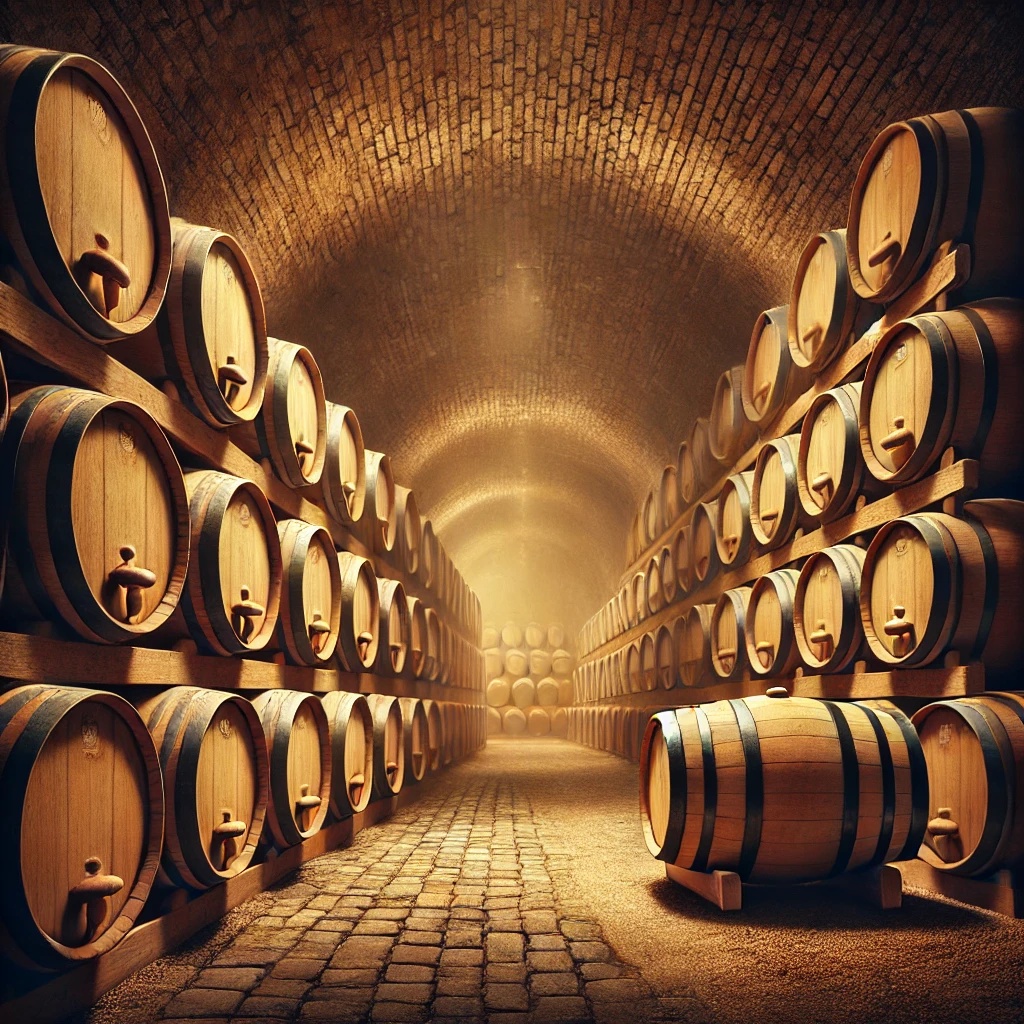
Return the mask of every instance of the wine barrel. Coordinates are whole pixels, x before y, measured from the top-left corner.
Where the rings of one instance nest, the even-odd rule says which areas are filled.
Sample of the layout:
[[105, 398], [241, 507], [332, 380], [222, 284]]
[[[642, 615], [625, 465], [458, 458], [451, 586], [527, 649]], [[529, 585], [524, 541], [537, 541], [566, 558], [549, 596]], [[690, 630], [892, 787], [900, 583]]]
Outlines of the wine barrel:
[[664, 604], [664, 595], [661, 576], [659, 555], [654, 555], [648, 561], [644, 573], [644, 595], [643, 604], [649, 615], [653, 615], [660, 611]]
[[691, 590], [699, 590], [701, 586], [715, 577], [720, 569], [720, 561], [717, 548], [716, 527], [718, 512], [718, 501], [709, 501], [695, 506], [690, 525], [690, 538], [689, 561], [692, 583]]
[[[429, 772], [435, 772], [441, 768], [444, 743], [444, 721], [439, 702], [432, 700], [423, 700], [423, 707], [427, 721], [427, 747], [428, 753], [427, 768]], [[485, 727], [489, 725], [492, 708], [486, 708]]]
[[566, 738], [568, 733], [568, 709], [564, 707], [558, 707], [552, 709], [550, 716], [551, 735], [561, 738]]
[[716, 482], [721, 466], [712, 454], [709, 438], [709, 420], [705, 417], [698, 417], [694, 422], [686, 441], [680, 446], [677, 465], [677, 473], [681, 495], [684, 505], [693, 505]]
[[1018, 692], [995, 692], [971, 697], [942, 701], [925, 706], [913, 716], [926, 762], [929, 787], [928, 822], [918, 856], [939, 871], [982, 878], [1002, 869], [1016, 870], [1024, 866], [1024, 695]]
[[732, 681], [740, 679], [747, 666], [746, 641], [747, 612], [750, 596], [750, 587], [740, 587], [724, 591], [719, 597], [712, 613], [710, 630], [712, 667], [715, 674], [721, 681]]
[[366, 502], [370, 517], [373, 550], [381, 554], [387, 554], [393, 550], [397, 534], [396, 491], [389, 457], [385, 454], [364, 449]]
[[319, 696], [288, 690], [268, 690], [253, 699], [253, 704], [262, 722], [269, 756], [270, 790], [268, 813], [269, 833], [280, 848], [296, 845], [319, 831], [326, 817], [331, 794], [333, 757], [328, 719]]
[[84, 689], [34, 685], [13, 687], [0, 695], [0, 796], [6, 840], [0, 847], [0, 950], [7, 959], [29, 969], [59, 969], [109, 952], [132, 928], [149, 895], [159, 868], [164, 816], [164, 798], [158, 756], [152, 740], [136, 710], [119, 696]]
[[402, 709], [397, 697], [378, 694], [366, 694], [373, 721], [373, 770], [372, 793], [374, 798], [385, 799], [398, 795], [402, 788], [406, 770], [404, 740], [404, 722]]
[[426, 620], [426, 607], [418, 598], [407, 596], [409, 627], [409, 648], [405, 668], [406, 677], [412, 679], [424, 679], [429, 647], [428, 630]]
[[809, 672], [832, 673], [848, 670], [864, 649], [864, 638], [860, 610], [861, 577], [865, 559], [865, 551], [855, 545], [840, 544], [815, 553], [808, 558], [801, 569], [794, 598], [793, 621], [799, 653]]
[[657, 683], [663, 689], [667, 690], [672, 688], [676, 685], [677, 677], [677, 647], [672, 628], [668, 625], [661, 625], [657, 630], [654, 641], [654, 649]]
[[755, 424], [769, 424], [783, 408], [808, 387], [810, 378], [806, 371], [795, 365], [789, 346], [788, 320], [789, 306], [783, 305], [762, 312], [755, 323], [744, 368], [741, 395], [744, 412], [748, 420]]
[[556, 706], [559, 701], [559, 685], [557, 681], [550, 677], [545, 677], [536, 684], [536, 702], [538, 706], [545, 707]]
[[724, 570], [744, 564], [757, 553], [751, 526], [751, 490], [754, 472], [744, 472], [732, 475], [726, 479], [717, 503], [715, 527], [715, 542], [720, 562]]
[[488, 707], [486, 713], [486, 731], [488, 736], [499, 735], [503, 732], [502, 712], [498, 708], [492, 707]]
[[405, 781], [409, 784], [421, 781], [424, 777], [433, 754], [429, 748], [429, 731], [426, 713], [422, 701], [416, 698], [399, 698], [399, 703], [402, 710], [404, 759], [406, 767]]
[[360, 521], [364, 510], [366, 491], [366, 469], [364, 440], [358, 419], [352, 408], [326, 401], [326, 450], [324, 468], [320, 481], [319, 494], [326, 510], [335, 521], [348, 525]]
[[332, 757], [332, 781], [329, 806], [332, 817], [339, 820], [366, 809], [371, 795], [374, 768], [373, 723], [371, 711], [365, 697], [360, 694], [334, 690], [322, 695], [322, 704], [329, 723]]
[[546, 710], [541, 707], [530, 708], [527, 714], [527, 730], [530, 735], [536, 737], [540, 737], [548, 735], [551, 730], [551, 720]]
[[519, 708], [526, 708], [536, 704], [536, 684], [528, 677], [522, 677], [513, 682], [510, 690], [512, 703]]
[[422, 523], [414, 493], [411, 489], [396, 484], [395, 491], [396, 533], [399, 557], [409, 575], [416, 575], [418, 570], [422, 540]]
[[677, 596], [682, 597], [687, 595], [693, 586], [692, 572], [690, 562], [690, 536], [691, 528], [689, 524], [680, 528], [675, 535], [672, 542], [672, 557], [675, 569]]
[[375, 671], [380, 675], [398, 677], [402, 675], [409, 654], [410, 626], [407, 596], [403, 585], [399, 581], [378, 577], [377, 582], [379, 601], [378, 631], [379, 638]]
[[660, 478], [659, 505], [661, 516], [658, 533], [671, 527], [680, 514], [679, 499], [679, 490], [676, 465], [669, 464], [664, 467]]
[[813, 234], [800, 255], [793, 283], [788, 322], [788, 344], [794, 366], [818, 373], [831, 362], [854, 340], [863, 334], [882, 313], [881, 307], [860, 298], [853, 289], [847, 262], [847, 236], [845, 228]]
[[552, 670], [552, 655], [548, 652], [542, 649], [535, 649], [530, 652], [529, 661], [529, 672], [531, 676], [548, 676]]
[[[418, 573], [419, 578], [428, 589], [435, 589], [437, 563], [438, 559], [437, 542], [432, 524], [429, 519], [423, 519], [421, 545]], [[483, 646], [497, 646], [497, 638], [493, 644], [483, 644]]]
[[566, 676], [571, 673], [573, 660], [571, 654], [566, 650], [559, 648], [554, 651], [552, 657], [552, 670], [556, 676]]
[[0, 521], [8, 522], [8, 565], [2, 605], [9, 618], [59, 620], [88, 641], [112, 644], [134, 640], [160, 627], [174, 611], [184, 588], [190, 541], [188, 502], [181, 469], [165, 436], [149, 414], [133, 404], [75, 388], [39, 386], [17, 395], [0, 447]]
[[327, 449], [327, 417], [322, 377], [312, 354], [303, 346], [269, 337], [269, 361], [263, 403], [254, 423], [231, 427], [231, 439], [253, 458], [268, 460], [275, 474], [290, 487], [299, 488], [320, 483], [325, 466]]
[[753, 883], [788, 883], [816, 880], [913, 856], [924, 834], [928, 802], [928, 787], [920, 741], [907, 720], [862, 703], [844, 703], [791, 697], [779, 686], [766, 696], [716, 702], [657, 713], [646, 728], [640, 758], [641, 821], [649, 851], [660, 860], [696, 871], [731, 870]]
[[[424, 616], [426, 628], [426, 654], [423, 677], [429, 681], [436, 681], [439, 675], [440, 669], [441, 635], [441, 625], [438, 615], [433, 608], [426, 606], [424, 612]], [[500, 651], [497, 652], [498, 672], [489, 672], [483, 667], [492, 663], [494, 656], [493, 651], [481, 652], [481, 670], [484, 674], [483, 678], [490, 678], [499, 673], [503, 667]]]
[[650, 615], [650, 610], [647, 605], [646, 575], [644, 571], [639, 571], [634, 574], [632, 581], [633, 599], [632, 603], [636, 610], [636, 623], [644, 621]]
[[351, 672], [365, 672], [371, 670], [377, 660], [380, 642], [380, 602], [377, 578], [368, 559], [341, 550], [337, 555], [340, 583], [341, 609], [337, 653], [344, 669]]
[[654, 691], [658, 687], [657, 660], [655, 646], [655, 637], [653, 632], [647, 632], [640, 638], [639, 647], [640, 672], [641, 680], [641, 689], [646, 692]]
[[640, 654], [640, 645], [639, 641], [633, 641], [628, 647], [626, 653], [626, 682], [628, 686], [628, 692], [635, 693], [643, 692], [642, 676], [642, 670]]
[[484, 625], [481, 637], [481, 647], [484, 649], [497, 648], [500, 642], [500, 633], [496, 628], [490, 625]]
[[1010, 299], [997, 299], [946, 312], [927, 314], [897, 323], [879, 340], [867, 367], [860, 405], [860, 447], [869, 472], [878, 480], [897, 486], [919, 479], [931, 471], [946, 449], [952, 447], [958, 456], [978, 459], [981, 493], [1020, 492], [1024, 458], [1020, 442], [1024, 425], [1024, 302]]
[[283, 569], [280, 612], [277, 631], [277, 642], [289, 664], [324, 667], [334, 656], [340, 633], [342, 597], [339, 561], [332, 537], [324, 528], [308, 524], [301, 520], [287, 519], [278, 523]]
[[502, 718], [502, 725], [504, 733], [513, 736], [521, 736], [525, 734], [527, 730], [527, 718], [525, 712], [518, 707], [510, 707], [505, 709]]
[[548, 638], [548, 646], [555, 650], [564, 647], [566, 637], [564, 627], [559, 623], [554, 623], [549, 625], [547, 634]]
[[510, 703], [511, 695], [511, 685], [508, 680], [501, 677], [497, 677], [491, 679], [487, 686], [486, 693], [486, 697], [488, 705], [494, 707], [502, 707]]
[[908, 288], [924, 270], [931, 255], [950, 239], [971, 246], [971, 278], [949, 296], [949, 306], [992, 295], [1021, 295], [1024, 291], [1024, 199], [1018, 193], [1024, 166], [1024, 111], [989, 107], [944, 112], [891, 124], [876, 136], [858, 170], [851, 197], [847, 231], [848, 263], [853, 287], [860, 296], [879, 302], [890, 302]]
[[501, 632], [501, 641], [506, 647], [513, 648], [520, 648], [523, 643], [523, 631], [516, 623], [509, 621], [503, 625]]
[[451, 631], [447, 624], [439, 620], [440, 655], [437, 681], [443, 685], [447, 685], [450, 681], [451, 675], [451, 663], [453, 642]]
[[[505, 670], [505, 657], [499, 648], [496, 647], [487, 649], [484, 653], [485, 659], [485, 675], [489, 678], [494, 678], [500, 676]], [[513, 673], [518, 676], [524, 673]]]
[[658, 491], [655, 489], [648, 493], [643, 503], [640, 514], [644, 547], [650, 544], [658, 536], [661, 519]]
[[708, 443], [711, 457], [727, 466], [734, 463], [746, 450], [757, 437], [757, 425], [748, 418], [743, 406], [742, 393], [744, 370], [743, 366], [737, 366], [724, 372], [717, 381], [708, 422]]
[[937, 513], [921, 513], [886, 523], [876, 534], [865, 557], [859, 605], [870, 652], [886, 665], [914, 666], [931, 663], [948, 651], [958, 652], [961, 662], [980, 660], [986, 665], [986, 677], [1016, 677], [1024, 651], [1024, 636], [1019, 625], [1024, 619], [1024, 598], [1018, 584], [1024, 573], [1024, 502], [993, 499], [966, 502], [964, 519]]
[[626, 619], [627, 627], [631, 627], [637, 624], [638, 618], [636, 603], [636, 597], [632, 578], [623, 587], [620, 593], [620, 603], [624, 610]]
[[798, 491], [803, 509], [807, 515], [823, 523], [833, 522], [852, 508], [859, 493], [878, 493], [878, 485], [866, 474], [860, 447], [859, 415], [862, 381], [839, 386], [817, 396], [813, 401], [803, 422], [798, 455]]
[[262, 723], [251, 702], [241, 696], [189, 686], [176, 686], [137, 705], [158, 750], [166, 797], [165, 840], [162, 861], [163, 883], [200, 890], [213, 886], [249, 867], [263, 829], [268, 800], [269, 764]]
[[504, 662], [505, 670], [513, 677], [517, 677], [525, 676], [528, 672], [528, 660], [526, 654], [522, 651], [514, 648], [505, 652], [504, 657]]
[[170, 273], [172, 245], [167, 196], [157, 156], [144, 124], [127, 94], [107, 69], [87, 56], [11, 46], [0, 55], [0, 107], [4, 112], [4, 160], [0, 173], [0, 225], [19, 265], [42, 301], [60, 318], [90, 339], [105, 343], [136, 335], [152, 323], [166, 295]]
[[677, 662], [679, 679], [684, 687], [700, 687], [709, 685], [717, 681], [712, 665], [711, 623], [714, 604], [698, 604], [691, 607], [685, 615], [682, 628], [677, 635], [678, 651]]
[[754, 581], [749, 594], [745, 628], [746, 656], [752, 675], [760, 678], [790, 674], [800, 663], [799, 649], [796, 643], [793, 617], [795, 596], [799, 573], [796, 569], [784, 568], [766, 574]]
[[546, 632], [541, 624], [534, 622], [529, 622], [525, 628], [524, 633], [524, 639], [527, 647], [532, 648], [541, 648], [545, 646], [546, 640]]
[[210, 426], [221, 428], [254, 420], [263, 404], [269, 361], [264, 307], [259, 285], [245, 251], [232, 236], [216, 229], [184, 223], [176, 218], [172, 220], [173, 258], [167, 298], [153, 331], [117, 345], [112, 354], [145, 376], [153, 376], [138, 360], [155, 359], [157, 374], [170, 379], [183, 403]]
[[263, 650], [276, 632], [281, 597], [282, 563], [278, 526], [264, 492], [253, 482], [211, 470], [188, 472], [184, 479], [191, 521], [191, 546], [186, 584], [178, 610], [156, 637], [171, 640], [189, 636], [200, 653], [227, 656]]
[[798, 471], [800, 434], [793, 434], [767, 441], [759, 450], [750, 485], [750, 525], [754, 540], [767, 551], [776, 550], [791, 540], [798, 529], [806, 527], [813, 521], [804, 510], [799, 494]]

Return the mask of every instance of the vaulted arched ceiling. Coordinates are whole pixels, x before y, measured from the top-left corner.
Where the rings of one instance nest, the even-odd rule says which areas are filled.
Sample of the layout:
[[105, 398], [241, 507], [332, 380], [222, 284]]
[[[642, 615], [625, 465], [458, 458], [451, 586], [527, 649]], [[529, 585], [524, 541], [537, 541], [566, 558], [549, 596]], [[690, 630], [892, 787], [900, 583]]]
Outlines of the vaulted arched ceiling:
[[310, 345], [322, 365], [329, 397], [356, 408], [369, 446], [388, 451], [491, 616], [558, 618], [577, 625], [610, 591], [623, 566], [625, 532], [636, 505], [696, 415], [706, 409], [717, 373], [742, 359], [756, 312], [786, 299], [796, 257], [810, 231], [842, 224], [858, 158], [878, 128], [901, 117], [960, 106], [1023, 103], [1022, 25], [1015, 5], [934, 2], [618, 3], [494, 0], [459, 2], [286, 3], [12, 0], [0, 6], [0, 30], [10, 40], [90, 53], [110, 65], [137, 101], [162, 157], [174, 214], [236, 232], [261, 271], [271, 333]]

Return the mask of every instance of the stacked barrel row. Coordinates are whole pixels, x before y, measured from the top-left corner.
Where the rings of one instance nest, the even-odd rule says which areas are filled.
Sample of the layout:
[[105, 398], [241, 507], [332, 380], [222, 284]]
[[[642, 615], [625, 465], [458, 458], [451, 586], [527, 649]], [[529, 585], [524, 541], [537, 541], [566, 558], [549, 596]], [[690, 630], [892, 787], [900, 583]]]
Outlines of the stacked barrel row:
[[[811, 881], [918, 856], [938, 871], [978, 878], [1024, 866], [1024, 791], [1018, 781], [1024, 758], [1024, 693], [998, 692], [928, 704], [910, 719], [887, 701], [839, 702], [790, 697], [784, 687], [774, 687], [762, 696], [664, 710], [649, 718], [640, 747], [640, 807], [645, 840], [653, 856], [681, 868], [705, 872], [720, 870], [736, 871], [744, 882], [777, 883]], [[583, 723], [584, 736], [599, 734], [599, 745], [607, 746], [616, 725], [608, 714], [598, 724]]]
[[[104, 643], [177, 645], [211, 654], [253, 656], [274, 653], [291, 663], [316, 667], [339, 661], [344, 668], [483, 688], [479, 604], [418, 508], [414, 492], [396, 483], [388, 455], [365, 448], [358, 418], [352, 408], [328, 402], [316, 358], [303, 346], [268, 337], [259, 283], [239, 240], [223, 231], [170, 218], [160, 169], [148, 134], [128, 96], [102, 66], [85, 57], [19, 47], [2, 47], [0, 92], [10, 105], [9, 124], [35, 126], [32, 145], [7, 147], [13, 163], [2, 181], [3, 278], [149, 381], [323, 512], [324, 521], [359, 540], [369, 559], [345, 551], [339, 559], [329, 530], [295, 519], [277, 522], [266, 496], [254, 482], [203, 469], [195, 455], [175, 450], [151, 417], [136, 405], [78, 389], [24, 384], [13, 398], [2, 450], [0, 518], [11, 563], [0, 612], [8, 628], [37, 630], [32, 622], [56, 622], [58, 633]], [[389, 576], [415, 581], [422, 601]], [[9, 396], [0, 388], [0, 426]]]
[[566, 709], [573, 701], [573, 657], [565, 647], [566, 639], [563, 627], [558, 623], [546, 627], [534, 620], [523, 626], [509, 620], [499, 629], [492, 625], [485, 625], [483, 633], [485, 666], [488, 731], [492, 735], [525, 736], [566, 736], [568, 724]]
[[[579, 649], [589, 655], [630, 629], [633, 642], [582, 665], [577, 681], [582, 699], [600, 699], [641, 689], [787, 676], [800, 667], [814, 673], [846, 672], [862, 661], [869, 669], [983, 661], [990, 679], [1010, 674], [1024, 651], [1015, 623], [1022, 607], [1012, 582], [1022, 567], [1024, 508], [1019, 502], [1024, 453], [1017, 439], [1024, 428], [1024, 310], [1019, 253], [1024, 207], [1011, 185], [1024, 170], [1024, 113], [986, 108], [916, 119], [887, 128], [872, 145], [858, 173], [847, 230], [816, 234], [799, 260], [790, 305], [767, 310], [755, 325], [745, 365], [722, 375], [709, 421], [697, 425], [681, 447], [679, 463], [663, 475], [662, 526], [671, 526], [666, 542], [583, 629]], [[942, 299], [943, 310], [916, 315], [868, 333], [871, 354], [862, 370], [851, 366], [845, 384], [817, 390], [791, 434], [772, 437], [772, 426], [784, 409], [910, 286], [951, 241], [970, 244], [971, 273]], [[956, 458], [976, 459], [980, 500], [969, 502], [953, 516], [929, 510], [927, 478]], [[869, 517], [852, 518], [865, 504], [897, 489], [918, 512], [883, 524]], [[807, 560], [783, 561], [791, 540], [820, 527], [821, 546]], [[938, 166], [945, 192], [930, 178], [906, 180], [906, 162]], [[773, 551], [772, 571], [750, 578], [747, 562]], [[974, 195], [970, 217], [951, 197], [962, 187]], [[912, 233], [903, 221], [909, 194], [916, 203]], [[645, 619], [659, 616], [648, 635], [636, 635]], [[679, 616], [662, 613], [678, 602]], [[738, 471], [719, 479], [728, 464]]]
[[174, 888], [204, 891], [263, 859], [267, 850], [288, 848], [309, 838], [327, 824], [364, 812], [371, 800], [388, 799], [485, 743], [484, 707], [341, 691], [320, 695], [272, 689], [250, 701], [239, 695], [191, 687], [174, 687], [144, 699], [75, 687], [14, 686], [0, 696], [0, 799], [11, 814], [5, 825], [13, 832], [4, 854], [4, 898], [0, 903], [0, 954], [29, 967], [57, 969], [111, 950], [131, 927], [153, 891]]

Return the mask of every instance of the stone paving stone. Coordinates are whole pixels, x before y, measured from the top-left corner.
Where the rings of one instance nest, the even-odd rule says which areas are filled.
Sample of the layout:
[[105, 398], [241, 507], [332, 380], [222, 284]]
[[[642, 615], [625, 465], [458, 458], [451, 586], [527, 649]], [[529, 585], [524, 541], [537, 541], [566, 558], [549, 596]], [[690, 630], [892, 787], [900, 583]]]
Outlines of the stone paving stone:
[[525, 963], [490, 963], [485, 966], [485, 977], [488, 982], [503, 983], [522, 983], [526, 981], [527, 975], [527, 969]]
[[391, 964], [387, 969], [385, 976], [385, 981], [402, 983], [417, 982], [432, 982], [436, 974], [435, 968], [421, 965], [401, 964]]
[[551, 1022], [559, 1024], [571, 1024], [571, 1022], [585, 1022], [590, 1019], [585, 1000], [578, 996], [545, 996], [538, 999], [531, 1015], [531, 1020], [540, 1024]]
[[313, 959], [285, 958], [274, 967], [271, 976], [275, 978], [297, 980], [310, 980], [318, 976], [324, 969], [326, 965], [325, 960]]
[[226, 989], [241, 991], [246, 991], [254, 987], [259, 980], [263, 977], [265, 972], [258, 968], [218, 968], [214, 967], [203, 970], [191, 983], [191, 987]]
[[487, 935], [485, 942], [485, 950], [488, 961], [503, 962], [509, 962], [522, 961], [524, 949], [523, 935], [513, 932], [492, 932]]
[[366, 920], [364, 916], [364, 919], [354, 926], [352, 933], [354, 935], [397, 935], [400, 930], [400, 924], [394, 920]]
[[485, 988], [484, 995], [485, 1005], [488, 1010], [527, 1010], [529, 1006], [529, 995], [524, 984], [488, 983]]
[[174, 997], [164, 1010], [166, 1017], [201, 1017], [231, 1014], [244, 998], [244, 994], [238, 991], [203, 988], [185, 989]]
[[357, 987], [372, 986], [376, 984], [378, 971], [372, 968], [352, 969], [337, 969], [327, 968], [320, 979], [320, 984], [324, 986], [347, 987]]
[[528, 952], [527, 957], [527, 962], [531, 970], [545, 972], [564, 972], [573, 970], [573, 961], [569, 954], [563, 951], [541, 951], [539, 952]]
[[483, 964], [484, 951], [480, 949], [446, 949], [441, 952], [440, 962], [441, 966], [460, 967], [477, 967]]
[[410, 930], [406, 930], [402, 936], [402, 943], [435, 946], [440, 946], [444, 938], [441, 932]]
[[530, 976], [530, 992], [534, 997], [547, 996], [574, 995], [579, 994], [579, 981], [576, 974], [571, 972], [560, 972], [556, 973], [535, 973]]
[[589, 962], [609, 962], [613, 960], [612, 950], [603, 942], [591, 941], [580, 941], [578, 942], [570, 942], [570, 950], [573, 960]]
[[374, 994], [375, 1001], [394, 1001], [410, 1003], [421, 1005], [429, 1002], [433, 994], [433, 984], [429, 983], [393, 982], [382, 982], [377, 988]]
[[437, 996], [478, 996], [482, 989], [483, 972], [481, 968], [455, 967], [440, 967], [437, 972], [436, 991]]
[[580, 972], [584, 979], [588, 981], [595, 980], [601, 980], [611, 978], [618, 978], [624, 973], [622, 968], [616, 965], [605, 963], [584, 963], [580, 965]]
[[238, 1017], [255, 1017], [291, 1019], [295, 1014], [300, 1004], [300, 1000], [281, 997], [258, 996], [254, 995], [246, 998], [241, 1005], [235, 1012]]
[[590, 981], [585, 984], [585, 993], [588, 999], [593, 1003], [600, 1001], [613, 1001], [638, 1000], [645, 994], [636, 978], [621, 977], [613, 979]]
[[420, 1024], [429, 1020], [430, 1012], [428, 1006], [396, 1002], [374, 1002], [370, 1017], [375, 1022], [401, 1022], [401, 1024]]
[[391, 962], [401, 964], [415, 964], [432, 966], [438, 964], [441, 954], [441, 949], [437, 946], [421, 946], [403, 943], [395, 946], [391, 956]]
[[555, 913], [547, 911], [528, 911], [521, 914], [525, 931], [531, 934], [553, 934], [559, 931]]
[[468, 1017], [483, 1014], [483, 1004], [480, 997], [439, 996], [433, 1001], [432, 1012], [435, 1018], [444, 1016], [457, 1017]]
[[251, 995], [270, 996], [276, 996], [300, 1000], [308, 993], [312, 983], [298, 980], [268, 978], [263, 981], [252, 991]]
[[572, 940], [580, 940], [601, 939], [601, 932], [600, 927], [591, 922], [568, 920], [563, 920], [560, 926], [562, 933], [568, 938]]

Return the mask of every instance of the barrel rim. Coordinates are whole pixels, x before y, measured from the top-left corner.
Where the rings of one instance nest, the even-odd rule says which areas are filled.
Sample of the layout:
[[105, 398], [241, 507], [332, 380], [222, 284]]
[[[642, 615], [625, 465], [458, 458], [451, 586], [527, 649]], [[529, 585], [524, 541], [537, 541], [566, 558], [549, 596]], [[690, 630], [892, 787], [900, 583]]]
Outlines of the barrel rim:
[[[863, 390], [857, 393], [857, 405], [847, 389], [859, 387], [863, 382], [857, 381], [830, 389], [815, 396], [804, 417], [800, 433], [797, 483], [799, 499], [805, 513], [812, 519], [823, 524], [832, 522], [843, 516], [854, 503], [861, 489], [865, 468], [860, 449], [859, 405]], [[840, 479], [834, 482], [832, 497], [824, 508], [819, 506], [811, 495], [807, 477], [807, 463], [810, 441], [818, 413], [830, 402], [835, 403], [843, 417], [844, 433], [844, 456]]]
[[[353, 525], [361, 520], [365, 505], [365, 445], [360, 423], [354, 410], [342, 404], [326, 401], [326, 449], [324, 470], [320, 480], [320, 487], [326, 508], [335, 520], [345, 525]], [[354, 438], [356, 450], [356, 473], [355, 488], [350, 501], [344, 491], [339, 469], [336, 474], [334, 470], [340, 466], [340, 444], [341, 432], [346, 426]]]
[[[797, 458], [794, 454], [794, 448], [799, 451], [800, 433], [793, 433], [767, 441], [759, 450], [755, 462], [750, 489], [750, 501], [749, 505], [751, 530], [755, 540], [766, 551], [776, 550], [788, 543], [796, 527], [802, 509], [799, 494], [799, 478]], [[773, 454], [778, 455], [786, 482], [792, 481], [792, 486], [785, 489], [783, 507], [779, 512], [778, 524], [774, 532], [769, 536], [763, 527], [760, 512], [760, 495], [762, 478], [769, 460]]]
[[[860, 650], [863, 631], [860, 609], [861, 583], [846, 560], [851, 557], [860, 561], [862, 575], [864, 552], [853, 544], [837, 544], [812, 553], [801, 568], [794, 597], [794, 632], [801, 658], [807, 668], [813, 672], [824, 674], [838, 673], [853, 663]], [[832, 653], [828, 659], [822, 660], [814, 654], [804, 633], [803, 605], [807, 584], [820, 558], [826, 558], [833, 566], [841, 581], [845, 580], [850, 586], [841, 590], [843, 621], [839, 637], [834, 641]]]
[[[278, 520], [277, 529], [281, 540], [282, 560], [281, 613], [278, 618], [278, 643], [287, 660], [300, 666], [323, 667], [331, 661], [337, 648], [340, 635], [342, 601], [340, 567], [333, 539], [325, 528], [299, 519]], [[307, 626], [303, 581], [308, 552], [317, 543], [324, 551], [331, 584], [330, 632], [326, 644], [319, 652], [313, 649]]]
[[[344, 806], [338, 796], [338, 772], [332, 768], [331, 794], [329, 803], [332, 816], [340, 820], [365, 810], [370, 801], [373, 783], [373, 722], [369, 704], [363, 694], [338, 690], [325, 693], [321, 698], [328, 721], [334, 767], [344, 766], [348, 736], [347, 725], [353, 714], [358, 713], [363, 720], [364, 730], [363, 784], [359, 801], [353, 805], [346, 777], [340, 780]], [[344, 714], [346, 727], [344, 734], [336, 727], [336, 721]]]
[[[846, 328], [858, 302], [850, 280], [846, 239], [847, 228], [840, 228], [813, 233], [801, 253], [794, 276], [789, 307], [797, 313], [789, 319], [787, 336], [792, 360], [797, 367], [818, 373], [836, 359], [843, 348], [847, 336], [852, 327]], [[804, 354], [797, 334], [799, 319], [799, 303], [804, 277], [816, 249], [825, 244], [831, 248], [836, 269], [836, 283], [833, 307], [828, 325], [824, 325], [823, 339], [815, 358], [809, 360]], [[833, 339], [830, 345], [824, 344], [829, 337]]]
[[[748, 347], [741, 385], [741, 401], [744, 412], [749, 421], [756, 424], [769, 424], [786, 401], [793, 368], [793, 362], [788, 343], [788, 318], [789, 304], [785, 303], [762, 311], [755, 321]], [[778, 333], [779, 358], [775, 378], [770, 384], [770, 390], [762, 412], [757, 410], [751, 390], [754, 364], [760, 339], [765, 326], [770, 323]]]

